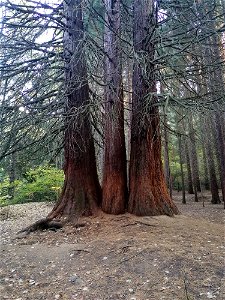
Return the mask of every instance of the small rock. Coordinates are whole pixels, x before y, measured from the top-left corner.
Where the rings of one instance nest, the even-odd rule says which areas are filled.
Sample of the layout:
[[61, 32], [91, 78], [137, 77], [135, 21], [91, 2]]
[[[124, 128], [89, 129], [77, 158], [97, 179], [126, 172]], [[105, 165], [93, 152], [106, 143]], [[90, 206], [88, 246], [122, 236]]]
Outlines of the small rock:
[[213, 295], [211, 291], [209, 292], [207, 292], [207, 297], [208, 299], [212, 299], [216, 297], [216, 296]]
[[82, 280], [76, 275], [74, 275], [70, 277], [69, 280], [71, 283], [78, 284], [82, 284]]
[[35, 283], [35, 281], [31, 279], [30, 281], [29, 279], [29, 285], [34, 285]]

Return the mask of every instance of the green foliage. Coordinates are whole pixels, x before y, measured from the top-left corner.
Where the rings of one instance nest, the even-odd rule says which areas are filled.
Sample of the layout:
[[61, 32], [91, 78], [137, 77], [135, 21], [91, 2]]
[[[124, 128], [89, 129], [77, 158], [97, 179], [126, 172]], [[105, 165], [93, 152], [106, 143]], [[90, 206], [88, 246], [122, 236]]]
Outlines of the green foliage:
[[0, 205], [2, 206], [10, 204], [24, 203], [29, 202], [53, 201], [57, 200], [60, 193], [64, 178], [63, 172], [53, 167], [46, 166], [28, 170], [24, 175], [24, 180], [18, 180], [14, 182], [15, 194], [13, 200], [8, 194], [9, 189], [12, 185], [11, 186], [7, 177], [0, 183]]
[[8, 177], [3, 178], [3, 176], [0, 181], [0, 206], [5, 206], [9, 204], [12, 202], [12, 198], [9, 194], [9, 191], [13, 186], [16, 187], [19, 181], [15, 181], [12, 185], [12, 182], [11, 185]]

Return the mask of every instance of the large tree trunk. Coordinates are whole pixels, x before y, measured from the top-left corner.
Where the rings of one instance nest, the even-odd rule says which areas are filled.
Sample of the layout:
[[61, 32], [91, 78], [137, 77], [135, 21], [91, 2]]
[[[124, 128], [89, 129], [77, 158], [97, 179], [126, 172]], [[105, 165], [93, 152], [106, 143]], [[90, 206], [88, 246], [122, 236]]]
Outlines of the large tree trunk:
[[156, 84], [154, 76], [155, 71], [152, 62], [154, 58], [154, 32], [156, 24], [156, 18], [154, 5], [154, 1], [134, 0], [134, 49], [138, 58], [134, 61], [133, 82], [132, 117], [131, 150], [129, 176], [129, 183], [130, 191], [128, 206], [128, 211], [137, 215], [158, 215], [162, 214], [171, 215], [178, 212], [178, 210], [168, 194], [162, 166], [161, 155], [161, 141], [159, 123], [159, 113], [156, 105], [157, 101], [156, 94]]
[[61, 196], [48, 218], [53, 218], [65, 215], [73, 219], [81, 215], [91, 215], [97, 211], [97, 207], [100, 203], [101, 191], [98, 179], [96, 165], [94, 143], [91, 130], [89, 111], [89, 90], [87, 80], [87, 74], [85, 60], [83, 39], [84, 39], [82, 15], [82, 0], [72, 0], [70, 1], [64, 1], [65, 22], [68, 24], [64, 34], [65, 75], [65, 81], [66, 89], [65, 93], [66, 97], [65, 104], [65, 140], [64, 144], [65, 162], [64, 168], [65, 178], [64, 184]]
[[104, 158], [103, 181], [103, 186], [102, 190], [103, 194], [102, 207], [103, 211], [113, 214], [117, 214], [124, 213], [127, 199], [127, 183], [126, 160], [126, 153], [124, 127], [124, 111], [123, 102], [122, 79], [121, 53], [120, 40], [120, 0], [105, 0], [106, 14], [105, 39], [105, 50], [106, 54], [105, 63], [105, 77], [106, 81], [105, 92], [105, 126], [104, 130], [105, 136], [105, 149]]

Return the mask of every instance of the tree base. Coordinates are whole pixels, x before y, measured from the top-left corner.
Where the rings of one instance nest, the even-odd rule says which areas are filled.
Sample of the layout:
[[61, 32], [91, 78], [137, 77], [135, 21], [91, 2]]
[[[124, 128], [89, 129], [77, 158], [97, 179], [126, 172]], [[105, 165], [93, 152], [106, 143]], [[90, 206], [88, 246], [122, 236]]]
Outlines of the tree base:
[[169, 196], [165, 193], [161, 193], [161, 195], [155, 195], [148, 189], [147, 188], [143, 189], [140, 188], [140, 190], [136, 189], [136, 193], [131, 194], [134, 196], [130, 195], [128, 207], [128, 212], [132, 214], [134, 214], [138, 216], [148, 216], [165, 215], [172, 216], [175, 214], [179, 214], [179, 212], [176, 206], [172, 201]]
[[213, 204], [221, 204], [221, 200], [219, 199], [212, 199], [211, 202]]

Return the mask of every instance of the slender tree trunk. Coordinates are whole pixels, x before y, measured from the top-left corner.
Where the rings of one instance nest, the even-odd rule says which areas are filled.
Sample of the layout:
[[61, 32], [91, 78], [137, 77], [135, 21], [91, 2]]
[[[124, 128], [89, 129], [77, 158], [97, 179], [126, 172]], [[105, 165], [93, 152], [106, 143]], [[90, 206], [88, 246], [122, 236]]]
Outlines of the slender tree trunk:
[[221, 182], [222, 196], [224, 203], [224, 209], [225, 207], [225, 129], [223, 125], [224, 124], [223, 119], [223, 115], [221, 115], [217, 110], [215, 113], [216, 132], [216, 138], [218, 150], [220, 167], [219, 166], [220, 176]]
[[[191, 114], [189, 121], [189, 133], [191, 144], [190, 143], [191, 154], [191, 158], [193, 177], [193, 182], [195, 194], [196, 196], [196, 191], [200, 192], [201, 190], [200, 184], [199, 167], [197, 154], [196, 143], [195, 134], [193, 124], [193, 119]], [[197, 201], [197, 197], [195, 197], [195, 201]]]
[[158, 215], [162, 214], [171, 215], [178, 212], [178, 210], [168, 194], [162, 166], [161, 155], [161, 141], [159, 123], [159, 115], [158, 108], [154, 105], [157, 103], [156, 92], [156, 84], [154, 75], [155, 71], [152, 63], [154, 56], [154, 41], [156, 21], [156, 15], [154, 5], [154, 1], [134, 0], [134, 48], [137, 58], [134, 63], [133, 81], [132, 116], [131, 149], [129, 177], [129, 182], [130, 192], [128, 206], [128, 211], [137, 215]]
[[92, 136], [89, 113], [89, 90], [87, 80], [87, 75], [84, 51], [84, 38], [82, 14], [82, 0], [74, 0], [72, 1], [64, 1], [64, 6], [65, 20], [67, 27], [64, 33], [65, 78], [66, 87], [65, 96], [66, 94], [65, 109], [65, 137], [64, 148], [65, 162], [64, 167], [65, 179], [62, 193], [59, 200], [48, 217], [53, 218], [65, 215], [73, 219], [81, 215], [91, 215], [97, 211], [97, 207], [100, 203], [101, 195], [101, 191], [98, 179], [96, 166], [94, 142]]
[[[133, 61], [128, 59], [127, 64], [127, 102], [128, 100], [127, 108], [127, 114], [128, 112], [127, 118], [128, 122], [127, 135], [127, 173], [129, 173], [130, 156], [131, 148], [131, 142], [130, 144], [131, 136], [131, 131], [132, 113], [131, 115], [132, 107], [132, 85]], [[126, 179], [129, 181], [129, 177]], [[128, 183], [129, 186], [129, 182]]]
[[195, 159], [194, 161], [192, 156], [193, 154], [192, 150], [193, 150], [192, 146], [188, 147], [190, 148], [191, 158], [191, 166], [193, 182], [193, 189], [194, 193], [193, 193], [195, 197], [195, 202], [198, 202], [198, 198], [197, 183], [197, 173], [198, 175], [195, 163]]
[[179, 133], [178, 138], [179, 151], [180, 161], [181, 174], [182, 190], [182, 203], [185, 204], [186, 204], [185, 191], [185, 182], [184, 178], [183, 163], [182, 142], [182, 138], [180, 134]]
[[[208, 138], [207, 135], [207, 130], [206, 132], [204, 122], [201, 121], [200, 127], [201, 135], [201, 142], [203, 158], [204, 177], [204, 182], [205, 190], [210, 190], [209, 170], [208, 165], [206, 150], [206, 146], [205, 139]], [[199, 78], [199, 81], [201, 81], [201, 78]], [[201, 83], [204, 85], [204, 82]], [[205, 89], [204, 92], [206, 92]]]
[[[222, 118], [224, 119], [222, 115], [220, 106], [217, 103], [217, 97], [223, 99], [225, 91], [225, 86], [223, 70], [223, 63], [224, 55], [222, 50], [221, 52], [219, 46], [221, 43], [217, 34], [214, 34], [207, 39], [207, 43], [209, 46], [204, 48], [204, 56], [203, 60], [208, 66], [208, 70], [207, 87], [211, 95], [211, 100], [216, 103], [214, 108], [215, 112], [216, 128], [217, 142], [216, 142], [219, 155], [220, 165], [220, 175], [221, 181], [222, 195], [224, 203], [224, 209], [225, 207], [225, 158], [225, 140], [224, 135], [225, 135]], [[207, 16], [210, 22], [208, 22], [211, 32], [216, 32], [216, 25], [213, 10], [208, 11], [206, 5], [202, 5], [203, 14], [207, 12]], [[223, 0], [221, 2], [222, 6], [221, 9], [224, 14], [225, 11], [225, 4]], [[225, 14], [224, 19], [225, 21]]]
[[103, 191], [102, 210], [108, 213], [115, 214], [124, 213], [127, 199], [127, 190], [126, 153], [124, 127], [124, 110], [122, 84], [122, 71], [121, 60], [120, 37], [120, 0], [105, 0], [106, 14], [105, 39], [105, 51], [107, 55], [105, 59], [105, 76], [106, 80], [105, 95], [105, 149], [103, 175]]
[[171, 174], [170, 170], [169, 155], [169, 143], [168, 138], [167, 121], [167, 117], [165, 111], [164, 112], [164, 131], [163, 129], [164, 137], [164, 162], [165, 176], [168, 189], [169, 187], [170, 197], [172, 197], [172, 189]]
[[209, 174], [207, 159], [205, 144], [202, 144], [203, 157], [204, 171], [204, 185], [206, 190], [209, 190], [210, 189], [209, 178], [208, 174]]
[[14, 183], [16, 179], [16, 154], [15, 152], [11, 154], [10, 159], [10, 164], [9, 168], [10, 166], [9, 173], [9, 180], [10, 186], [8, 190], [8, 193], [12, 200], [14, 198], [15, 188]]
[[[189, 153], [188, 138], [189, 137], [185, 136], [184, 141], [184, 150], [186, 159], [187, 171], [187, 185], [188, 193], [190, 194], [194, 194], [193, 184], [192, 173], [191, 162]], [[184, 133], [187, 131], [187, 125], [184, 121], [184, 118], [182, 118], [182, 129]]]
[[210, 179], [210, 186], [212, 198], [211, 202], [214, 204], [216, 204], [220, 203], [220, 201], [218, 187], [215, 169], [214, 156], [212, 149], [211, 142], [212, 144], [212, 138], [210, 133], [212, 128], [211, 128], [210, 124], [210, 120], [206, 120], [205, 125], [205, 130], [207, 130], [207, 136], [205, 140], [207, 145], [206, 148], [208, 160], [209, 169]]
[[186, 156], [187, 172], [187, 176], [188, 192], [190, 194], [194, 194], [193, 184], [192, 177], [191, 163], [190, 158], [189, 151], [188, 147], [187, 138], [185, 138], [185, 152]]
[[[225, 129], [224, 122], [225, 118], [224, 116], [224, 112], [221, 112], [220, 106], [216, 104], [215, 111], [215, 119], [217, 142], [217, 147], [219, 156], [220, 166], [219, 170], [220, 172], [222, 195], [224, 203], [224, 209], [225, 207]], [[216, 57], [216, 62], [220, 62], [220, 65], [215, 70], [212, 74], [212, 79], [210, 82], [211, 86], [211, 90], [215, 92], [216, 96], [219, 92], [222, 99], [225, 93], [225, 86], [224, 75], [222, 65], [223, 59], [223, 55], [220, 51], [219, 46], [220, 42], [217, 35], [213, 35], [212, 38], [213, 45], [211, 57], [212, 63]], [[216, 26], [215, 22], [211, 22], [211, 27], [212, 25], [213, 30], [216, 30]], [[225, 4], [223, 2], [223, 13], [225, 8]], [[216, 86], [216, 92], [214, 90]]]

